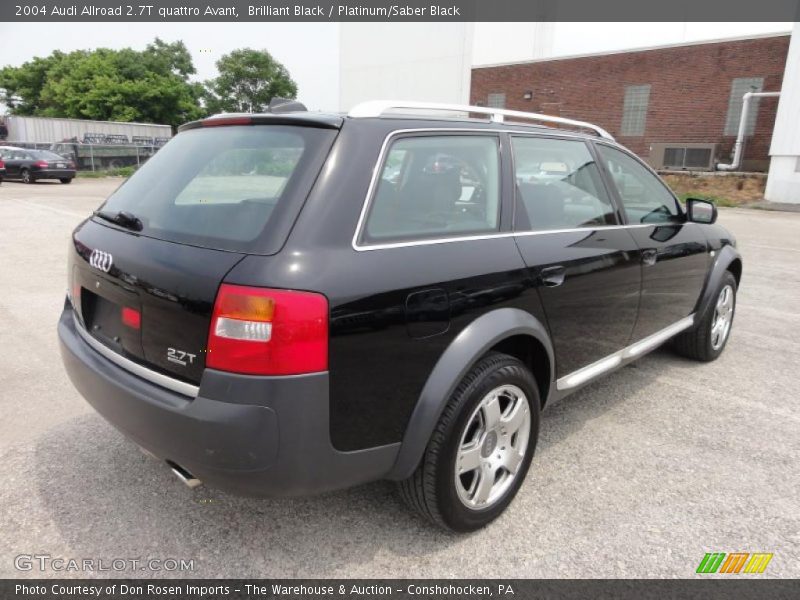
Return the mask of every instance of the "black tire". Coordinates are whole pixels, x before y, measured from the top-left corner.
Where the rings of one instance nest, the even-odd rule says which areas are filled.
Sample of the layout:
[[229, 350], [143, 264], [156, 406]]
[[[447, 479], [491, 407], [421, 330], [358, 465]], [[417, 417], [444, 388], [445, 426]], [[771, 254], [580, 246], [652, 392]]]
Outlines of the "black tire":
[[69, 184], [72, 182], [72, 178], [61, 178], [60, 181], [63, 184]]
[[[698, 322], [693, 328], [676, 336], [672, 344], [674, 350], [681, 355], [696, 360], [707, 362], [717, 359], [724, 349], [730, 336], [730, 332], [735, 314], [735, 309], [737, 285], [735, 277], [730, 271], [726, 271], [723, 275], [714, 292], [711, 301]], [[718, 298], [724, 289], [729, 286], [732, 290], [733, 296], [733, 303], [730, 314], [730, 323], [726, 334], [721, 344], [716, 347], [713, 341], [712, 329], [715, 323], [717, 313], [716, 308]]]
[[[516, 358], [501, 353], [490, 353], [475, 364], [456, 389], [447, 404], [435, 428], [420, 464], [410, 478], [399, 483], [400, 493], [407, 504], [422, 516], [442, 528], [457, 532], [469, 532], [484, 527], [499, 516], [512, 501], [524, 480], [535, 450], [539, 429], [541, 404], [537, 385], [531, 372]], [[530, 427], [526, 451], [509, 488], [487, 508], [477, 509], [468, 507], [459, 497], [455, 480], [457, 454], [462, 436], [480, 403], [489, 392], [502, 385], [513, 385], [522, 390], [526, 396], [530, 410]]]
[[28, 169], [22, 169], [20, 173], [21, 177], [23, 183], [30, 184], [35, 183], [35, 179]]

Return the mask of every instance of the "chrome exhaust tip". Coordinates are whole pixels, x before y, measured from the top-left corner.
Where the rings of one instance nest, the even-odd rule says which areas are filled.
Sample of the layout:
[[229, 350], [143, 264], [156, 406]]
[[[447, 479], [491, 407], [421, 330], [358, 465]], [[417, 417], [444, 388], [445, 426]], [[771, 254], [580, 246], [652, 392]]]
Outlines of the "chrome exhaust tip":
[[175, 463], [171, 461], [166, 461], [167, 464], [178, 479], [184, 483], [188, 487], [192, 489], [202, 485], [202, 481], [194, 476], [188, 471]]

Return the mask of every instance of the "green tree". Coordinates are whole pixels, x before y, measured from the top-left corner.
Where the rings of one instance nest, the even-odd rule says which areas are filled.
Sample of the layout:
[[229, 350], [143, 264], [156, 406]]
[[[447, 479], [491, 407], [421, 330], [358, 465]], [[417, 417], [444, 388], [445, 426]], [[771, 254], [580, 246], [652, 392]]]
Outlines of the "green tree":
[[77, 51], [67, 54], [56, 52], [45, 58], [37, 58], [19, 67], [6, 67], [0, 70], [0, 97], [14, 114], [38, 116], [163, 123], [175, 126], [203, 116], [205, 112], [199, 103], [203, 93], [202, 85], [189, 81], [189, 76], [195, 73], [190, 54], [182, 42], [167, 43], [157, 39], [142, 52], [127, 48], [119, 50], [101, 49], [90, 51]]
[[205, 97], [206, 105], [210, 112], [261, 112], [267, 109], [272, 98], [296, 98], [297, 86], [290, 76], [288, 70], [265, 50], [255, 50], [247, 48], [236, 50], [223, 56], [217, 61], [218, 77], [206, 82], [206, 92]]

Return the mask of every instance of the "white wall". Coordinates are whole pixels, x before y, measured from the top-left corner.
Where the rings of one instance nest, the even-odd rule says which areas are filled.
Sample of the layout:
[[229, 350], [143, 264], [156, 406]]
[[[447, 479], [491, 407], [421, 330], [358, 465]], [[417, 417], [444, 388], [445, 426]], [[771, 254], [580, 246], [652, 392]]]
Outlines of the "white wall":
[[396, 99], [467, 103], [469, 97], [473, 28], [472, 23], [341, 23], [339, 43], [339, 110], [347, 111], [359, 102], [380, 99]]
[[771, 159], [765, 195], [767, 200], [777, 202], [800, 203], [800, 23], [795, 23], [786, 64], [784, 76], [770, 151]]

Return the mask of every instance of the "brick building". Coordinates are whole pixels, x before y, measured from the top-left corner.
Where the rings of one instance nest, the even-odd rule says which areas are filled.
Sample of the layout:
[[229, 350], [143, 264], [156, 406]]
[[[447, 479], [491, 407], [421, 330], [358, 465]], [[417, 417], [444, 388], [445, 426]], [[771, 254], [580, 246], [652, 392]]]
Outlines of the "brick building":
[[[789, 34], [765, 37], [698, 43], [588, 56], [550, 59], [509, 64], [472, 67], [471, 102], [475, 104], [544, 113], [593, 122], [605, 128], [622, 143], [658, 167], [699, 166], [708, 160], [708, 151], [698, 153], [697, 144], [716, 144], [716, 162], [728, 162], [738, 130], [743, 94], [748, 91], [780, 91], [790, 40]], [[751, 105], [743, 164], [745, 170], [766, 170], [769, 163], [769, 150], [777, 107], [776, 99], [764, 98]]]

